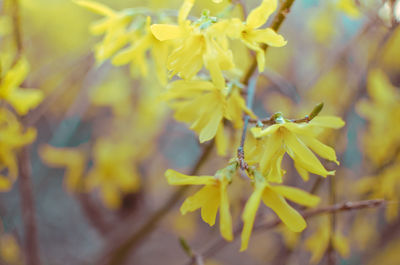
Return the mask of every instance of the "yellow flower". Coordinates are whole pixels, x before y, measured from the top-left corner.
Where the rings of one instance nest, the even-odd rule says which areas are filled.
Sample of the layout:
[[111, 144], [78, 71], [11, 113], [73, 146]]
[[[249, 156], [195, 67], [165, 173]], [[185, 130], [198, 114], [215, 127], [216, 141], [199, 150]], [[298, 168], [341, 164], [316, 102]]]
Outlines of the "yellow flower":
[[88, 173], [86, 181], [86, 186], [89, 191], [99, 188], [101, 197], [106, 206], [112, 209], [115, 209], [119, 207], [121, 203], [121, 195], [125, 193], [138, 191], [140, 184], [140, 178], [134, 163], [136, 152], [132, 146], [126, 144], [126, 142], [119, 142], [109, 139], [101, 138], [96, 141], [94, 148], [94, 164]]
[[306, 228], [306, 223], [303, 217], [285, 201], [286, 198], [298, 204], [311, 207], [316, 206], [319, 202], [319, 197], [315, 196], [296, 188], [282, 185], [271, 185], [261, 176], [256, 176], [255, 178], [254, 191], [246, 203], [242, 216], [244, 224], [241, 236], [242, 243], [240, 251], [243, 251], [247, 249], [256, 214], [258, 208], [261, 200], [277, 214], [282, 221], [291, 231], [300, 232]]
[[354, 19], [359, 18], [361, 14], [354, 0], [339, 0], [337, 4], [338, 9], [344, 12], [349, 16]]
[[3, 234], [5, 235], [0, 235], [0, 260], [5, 262], [6, 264], [13, 265], [18, 265], [23, 264], [22, 259], [22, 255], [20, 247], [17, 241], [13, 235], [9, 234]]
[[29, 69], [29, 65], [26, 59], [23, 56], [12, 68], [7, 71], [5, 75], [0, 78], [0, 98], [6, 101], [13, 106], [13, 107], [19, 115], [23, 115], [27, 114], [29, 110], [36, 107], [43, 99], [43, 95], [42, 91], [34, 89], [30, 89], [20, 88], [28, 73]]
[[131, 73], [138, 66], [142, 75], [146, 77], [148, 74], [148, 70], [146, 54], [150, 49], [153, 60], [155, 64], [156, 72], [158, 78], [161, 84], [165, 85], [167, 81], [166, 70], [168, 52], [169, 48], [167, 43], [160, 41], [154, 37], [150, 30], [151, 18], [147, 16], [145, 28], [143, 29], [144, 33], [139, 37], [135, 36], [131, 41], [132, 42], [131, 46], [127, 47], [116, 54], [112, 61], [113, 65], [123, 65], [131, 62]]
[[223, 78], [221, 71], [231, 69], [234, 67], [232, 51], [229, 48], [228, 42], [225, 31], [220, 26], [216, 18], [207, 16], [208, 14], [203, 15], [198, 21], [192, 23], [186, 19], [195, 1], [185, 0], [180, 10], [178, 19], [179, 25], [159, 24], [155, 24], [151, 26], [151, 31], [158, 40], [163, 41], [173, 40], [177, 42], [177, 46], [168, 57], [167, 67], [171, 72], [171, 76], [177, 74], [184, 79], [190, 79], [198, 73], [204, 65], [210, 72], [211, 77], [218, 87], [222, 88]]
[[85, 155], [81, 149], [75, 148], [57, 148], [47, 145], [41, 147], [39, 153], [43, 161], [48, 165], [55, 167], [65, 167], [66, 169], [65, 178], [64, 182], [66, 187], [68, 191], [81, 191], [83, 187], [82, 179], [84, 172], [86, 164], [86, 159]]
[[287, 43], [283, 37], [270, 28], [259, 29], [262, 25], [266, 23], [271, 14], [276, 10], [278, 0], [263, 0], [260, 6], [251, 11], [247, 18], [245, 23], [243, 23], [238, 19], [227, 20], [225, 24], [229, 36], [233, 38], [240, 38], [247, 47], [256, 52], [259, 72], [263, 72], [265, 65], [265, 52], [261, 46], [263, 44], [273, 47], [281, 47], [286, 45]]
[[231, 120], [235, 128], [241, 127], [243, 123], [242, 116], [243, 111], [254, 117], [251, 111], [247, 107], [237, 88], [233, 87], [229, 92], [227, 88], [223, 90], [217, 88], [213, 83], [208, 81], [194, 80], [187, 81], [183, 80], [179, 80], [169, 84], [167, 92], [163, 95], [163, 99], [168, 101], [170, 106], [175, 110], [175, 119], [179, 121], [186, 122], [191, 124], [190, 128], [199, 134], [199, 139], [201, 143], [210, 140], [216, 136], [219, 140], [224, 137], [223, 130], [223, 119]]
[[128, 43], [130, 39], [130, 35], [135, 33], [128, 33], [126, 28], [133, 18], [134, 13], [126, 11], [117, 12], [106, 6], [93, 1], [79, 0], [74, 0], [75, 3], [88, 9], [93, 12], [106, 17], [91, 25], [90, 31], [94, 35], [105, 35], [102, 42], [96, 45], [95, 50], [96, 62], [101, 63], [109, 58], [122, 48]]
[[[319, 225], [317, 231], [305, 241], [305, 245], [306, 249], [310, 251], [312, 255], [310, 260], [310, 264], [317, 264], [323, 257], [329, 246], [330, 242], [331, 231], [331, 227], [325, 217], [324, 222]], [[333, 247], [341, 256], [346, 257], [349, 255], [350, 247], [347, 238], [342, 235], [337, 229], [333, 236]]]
[[277, 123], [264, 129], [257, 127], [250, 129], [256, 138], [264, 137], [264, 148], [260, 150], [265, 150], [262, 154], [260, 160], [260, 168], [263, 174], [266, 175], [268, 180], [274, 182], [281, 183], [284, 172], [281, 168], [281, 160], [286, 152], [294, 160], [296, 168], [304, 180], [309, 180], [308, 172], [310, 172], [325, 177], [328, 175], [333, 175], [335, 171], [327, 171], [311, 150], [312, 150], [320, 156], [324, 158], [339, 164], [334, 149], [320, 142], [316, 137], [322, 128], [341, 128], [345, 124], [340, 118], [332, 116], [319, 116], [306, 123], [296, 123], [286, 120], [282, 117], [278, 118]]
[[3, 169], [7, 169], [8, 174], [6, 175], [0, 174], [0, 191], [8, 191], [11, 187], [13, 183], [17, 178], [18, 174], [17, 158], [16, 157], [18, 149], [32, 142], [36, 137], [36, 131], [34, 128], [30, 128], [24, 129], [15, 116], [8, 110], [3, 108], [4, 109], [0, 109], [0, 171], [3, 171]]
[[228, 198], [227, 187], [231, 179], [232, 169], [229, 167], [220, 170], [213, 176], [191, 176], [185, 175], [170, 169], [165, 172], [169, 185], [206, 185], [196, 193], [185, 200], [180, 209], [182, 214], [186, 214], [188, 212], [194, 211], [201, 208], [201, 215], [203, 220], [211, 226], [215, 224], [216, 216], [219, 208], [220, 214], [220, 233], [226, 240], [230, 241], [233, 239], [232, 228], [232, 218], [229, 209], [229, 202]]
[[[393, 123], [394, 120], [400, 119], [400, 94], [397, 88], [392, 85], [388, 77], [381, 71], [374, 69], [369, 73], [367, 87], [370, 100], [361, 100], [356, 106], [357, 112], [363, 117], [369, 121], [369, 125], [368, 130], [365, 134], [364, 142], [365, 150], [369, 158], [378, 166], [382, 164], [396, 153], [397, 146], [396, 142], [398, 142], [400, 131], [400, 127], [397, 123]], [[381, 136], [385, 134], [385, 138]]]

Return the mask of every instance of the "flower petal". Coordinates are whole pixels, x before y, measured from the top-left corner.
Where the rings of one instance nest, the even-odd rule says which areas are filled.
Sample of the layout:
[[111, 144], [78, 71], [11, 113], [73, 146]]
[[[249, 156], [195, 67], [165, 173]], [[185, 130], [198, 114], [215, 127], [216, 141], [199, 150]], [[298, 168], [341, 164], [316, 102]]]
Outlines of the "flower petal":
[[183, 32], [180, 26], [175, 25], [163, 24], [154, 24], [150, 26], [151, 30], [151, 31], [155, 38], [156, 38], [161, 41], [163, 41], [181, 38], [183, 36]]
[[210, 186], [206, 185], [193, 195], [187, 198], [182, 205], [180, 209], [181, 213], [184, 214], [197, 210], [199, 208], [201, 208], [201, 215], [203, 220], [211, 226], [215, 225], [215, 220], [220, 203], [220, 199], [219, 188], [215, 186]]
[[328, 172], [323, 166], [316, 156], [312, 152], [304, 143], [300, 141], [296, 135], [289, 131], [284, 131], [284, 142], [288, 150], [288, 154], [297, 162], [304, 168], [310, 172], [322, 176], [326, 177], [328, 175], [333, 175], [335, 172]]
[[334, 149], [324, 144], [315, 138], [314, 137], [306, 136], [301, 136], [300, 139], [310, 148], [316, 153], [320, 156], [328, 160], [333, 161], [338, 165], [340, 164], [337, 160], [336, 154]]
[[263, 192], [266, 186], [266, 182], [260, 183], [261, 182], [256, 182], [254, 191], [248, 200], [246, 204], [242, 215], [243, 225], [243, 229], [241, 235], [241, 246], [240, 251], [243, 251], [247, 249], [254, 222], [256, 214], [257, 211], [260, 203]]
[[286, 45], [287, 43], [283, 36], [277, 33], [273, 30], [270, 28], [265, 28], [267, 29], [253, 30], [246, 33], [246, 37], [250, 42], [263, 43], [273, 47], [281, 47]]
[[341, 118], [334, 116], [318, 116], [311, 120], [309, 124], [315, 126], [326, 128], [331, 128], [338, 129], [344, 126], [345, 124], [345, 123]]
[[79, 0], [74, 0], [75, 3], [83, 7], [84, 7], [93, 12], [101, 15], [108, 16], [110, 17], [115, 15], [115, 11], [104, 5], [93, 1]]
[[232, 219], [229, 208], [229, 203], [227, 189], [227, 181], [223, 180], [221, 184], [219, 185], [220, 187], [220, 232], [221, 234], [226, 240], [231, 241], [233, 240], [232, 223]]
[[303, 217], [285, 201], [283, 197], [271, 189], [270, 188], [266, 188], [263, 194], [262, 198], [264, 203], [274, 211], [279, 217], [282, 221], [284, 223], [288, 226], [288, 228], [294, 232], [300, 232], [305, 229], [307, 225]]
[[216, 183], [215, 177], [213, 176], [191, 176], [183, 174], [171, 169], [168, 169], [165, 173], [167, 180], [170, 185], [212, 185]]
[[292, 187], [279, 185], [280, 186], [271, 186], [270, 188], [282, 196], [298, 204], [310, 207], [314, 207], [315, 206], [320, 202], [320, 198], [319, 197], [306, 192], [300, 189]]
[[277, 6], [277, 0], [263, 0], [262, 4], [256, 8], [251, 11], [247, 18], [246, 23], [249, 28], [257, 28], [263, 25], [268, 19], [271, 14], [276, 10]]

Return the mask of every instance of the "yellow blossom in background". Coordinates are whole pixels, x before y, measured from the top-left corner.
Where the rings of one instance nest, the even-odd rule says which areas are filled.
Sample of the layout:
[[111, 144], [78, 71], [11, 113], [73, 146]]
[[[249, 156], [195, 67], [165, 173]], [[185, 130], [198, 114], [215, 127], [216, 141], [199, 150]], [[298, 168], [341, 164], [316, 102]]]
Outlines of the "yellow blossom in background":
[[170, 169], [165, 172], [169, 185], [205, 185], [199, 191], [185, 200], [180, 209], [182, 214], [186, 214], [188, 212], [194, 211], [201, 208], [201, 215], [203, 220], [211, 226], [215, 224], [216, 215], [219, 209], [220, 215], [220, 233], [225, 239], [229, 241], [233, 240], [232, 225], [232, 219], [229, 208], [229, 202], [227, 190], [227, 186], [231, 181], [232, 169], [232, 165], [224, 169], [220, 170], [213, 176], [189, 176]]
[[43, 92], [39, 90], [33, 89], [26, 89], [20, 87], [27, 75], [29, 71], [29, 65], [26, 59], [23, 56], [12, 68], [5, 72], [4, 76], [1, 76], [0, 81], [0, 99], [4, 100], [13, 106], [13, 107], [19, 115], [26, 115], [31, 109], [36, 107], [43, 99]]
[[151, 17], [147, 16], [145, 24], [141, 29], [137, 29], [144, 32], [139, 36], [133, 36], [131, 40], [131, 45], [126, 48], [121, 50], [113, 57], [112, 62], [115, 65], [123, 65], [129, 63], [131, 64], [131, 73], [135, 71], [136, 67], [140, 69], [140, 72], [145, 78], [148, 74], [147, 58], [146, 54], [149, 49], [152, 55], [155, 66], [157, 76], [161, 84], [165, 85], [167, 82], [167, 76], [165, 68], [167, 64], [167, 58], [169, 49], [169, 45], [156, 39], [151, 32], [150, 27], [151, 21]]
[[121, 198], [124, 193], [133, 192], [137, 191], [140, 186], [140, 179], [139, 174], [134, 163], [135, 159], [135, 151], [132, 147], [123, 142], [118, 143], [114, 140], [101, 138], [96, 140], [96, 143], [93, 150], [93, 156], [94, 162], [93, 166], [88, 172], [86, 180], [86, 188], [90, 191], [99, 189], [101, 198], [107, 207], [114, 209], [118, 208], [121, 203]]
[[[33, 142], [36, 137], [36, 131], [34, 128], [30, 128], [24, 129], [21, 124], [18, 120], [16, 116], [6, 109], [4, 108], [0, 108], [0, 172], [2, 172], [0, 175], [0, 191], [8, 191], [11, 187], [13, 183], [17, 178], [18, 174], [17, 157], [17, 153], [20, 148]], [[7, 175], [2, 171], [6, 168]]]
[[62, 167], [66, 168], [64, 184], [68, 191], [82, 191], [84, 187], [83, 186], [83, 176], [85, 169], [87, 160], [83, 151], [78, 148], [56, 148], [49, 145], [44, 145], [46, 146], [42, 146], [39, 153], [43, 161], [48, 165], [55, 167]]
[[20, 247], [17, 241], [13, 235], [9, 234], [2, 234], [4, 235], [0, 235], [0, 261], [4, 261], [6, 264], [11, 265], [20, 265], [24, 264], [22, 260], [22, 255]]
[[280, 185], [272, 185], [261, 176], [255, 175], [254, 191], [246, 203], [242, 216], [244, 224], [241, 236], [242, 243], [240, 251], [243, 251], [247, 249], [248, 244], [258, 208], [261, 201], [262, 200], [266, 206], [272, 209], [279, 217], [282, 221], [291, 231], [300, 232], [306, 228], [306, 223], [303, 217], [293, 208], [286, 202], [285, 198], [290, 200], [298, 204], [311, 207], [316, 206], [319, 202], [320, 198], [299, 189], [292, 187]]
[[263, 137], [264, 147], [260, 149], [261, 154], [260, 163], [260, 168], [263, 174], [267, 176], [268, 181], [281, 183], [284, 172], [281, 168], [281, 162], [285, 153], [288, 153], [290, 157], [294, 160], [296, 169], [304, 180], [309, 180], [308, 172], [316, 174], [325, 177], [328, 175], [333, 175], [335, 171], [327, 171], [311, 150], [312, 150], [320, 156], [324, 158], [339, 164], [334, 149], [322, 143], [316, 138], [323, 128], [333, 128], [337, 129], [343, 127], [344, 123], [340, 118], [332, 116], [319, 116], [307, 123], [296, 123], [285, 120], [283, 117], [278, 118], [277, 123], [266, 128], [255, 127], [251, 129], [254, 136], [258, 138]]
[[[369, 73], [367, 87], [370, 100], [364, 99], [357, 103], [356, 110], [360, 115], [369, 121], [368, 131], [365, 134], [363, 141], [365, 151], [373, 162], [377, 165], [384, 163], [384, 161], [395, 154], [396, 150], [400, 144], [400, 127], [398, 123], [393, 123], [392, 121], [400, 119], [400, 94], [398, 89], [391, 84], [389, 79], [382, 71], [375, 69]], [[381, 136], [385, 134], [385, 138]]]
[[361, 15], [360, 11], [356, 4], [356, 1], [354, 0], [338, 0], [337, 5], [338, 9], [344, 12], [350, 17], [356, 19], [360, 17]]
[[96, 62], [101, 63], [108, 59], [128, 43], [132, 34], [136, 32], [128, 32], [127, 28], [128, 24], [132, 21], [134, 13], [130, 12], [123, 12], [125, 11], [118, 12], [102, 4], [92, 1], [76, 0], [75, 3], [86, 8], [95, 13], [104, 16], [104, 18], [94, 23], [90, 29], [91, 33], [95, 35], [104, 35], [103, 41], [95, 46]]
[[[331, 228], [327, 218], [323, 218], [324, 221], [320, 223], [316, 231], [311, 236], [306, 239], [305, 243], [305, 247], [311, 254], [310, 264], [317, 264], [323, 257], [325, 253], [328, 249], [330, 242], [331, 233]], [[342, 257], [347, 257], [350, 253], [350, 248], [348, 240], [340, 231], [336, 230], [333, 236], [333, 246], [334, 250], [338, 252]]]

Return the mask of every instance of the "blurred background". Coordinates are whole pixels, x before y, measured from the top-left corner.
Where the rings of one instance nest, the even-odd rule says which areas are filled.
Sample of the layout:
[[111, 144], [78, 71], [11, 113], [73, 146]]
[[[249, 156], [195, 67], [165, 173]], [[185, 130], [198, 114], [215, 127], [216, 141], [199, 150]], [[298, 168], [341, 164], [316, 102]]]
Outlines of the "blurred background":
[[[15, 16], [14, 1], [18, 4], [23, 53], [30, 66], [28, 75], [21, 87], [43, 91], [44, 100], [20, 120], [26, 128], [33, 127], [37, 130], [36, 140], [28, 147], [37, 231], [40, 264], [59, 265], [102, 264], [106, 258], [120, 251], [129, 264], [184, 264], [190, 260], [179, 239], [189, 245], [193, 252], [200, 253], [219, 237], [218, 226], [210, 227], [201, 220], [199, 211], [182, 216], [179, 211], [183, 198], [194, 192], [194, 187], [183, 196], [167, 183], [163, 173], [169, 168], [188, 174], [206, 152], [197, 175], [212, 175], [235, 156], [240, 131], [231, 133], [229, 153], [224, 157], [218, 156], [211, 143], [199, 144], [197, 136], [183, 123], [174, 120], [172, 110], [158, 98], [166, 87], [157, 72], [158, 57], [152, 59], [149, 51], [144, 51], [144, 58], [134, 58], [135, 67], [113, 65], [107, 56], [98, 52], [104, 37], [93, 35], [93, 25], [103, 17], [67, 0], [0, 1], [0, 43], [2, 68], [11, 55], [19, 54], [13, 41]], [[279, 32], [289, 43], [283, 48], [270, 48], [266, 58], [267, 68], [258, 79], [254, 108], [256, 114], [263, 118], [280, 111], [288, 118], [301, 118], [320, 102], [324, 103], [323, 115], [337, 115], [347, 122], [345, 128], [323, 135], [325, 143], [334, 147], [341, 163], [339, 167], [325, 161], [323, 165], [334, 171], [335, 197], [330, 196], [329, 180], [312, 175], [307, 182], [302, 181], [290, 161], [285, 157], [286, 183], [313, 192], [322, 198], [321, 206], [342, 202], [384, 198], [389, 202], [382, 207], [336, 214], [334, 251], [337, 256], [337, 264], [400, 264], [400, 219], [399, 213], [400, 181], [400, 30], [396, 21], [400, 16], [400, 1], [363, 0], [296, 0]], [[301, 234], [290, 232], [284, 227], [253, 233], [248, 251], [239, 253], [239, 239], [203, 259], [205, 264], [329, 264], [326, 255], [329, 243], [329, 215], [321, 215], [308, 220], [308, 228]], [[2, 264], [34, 264], [24, 256], [24, 240], [25, 232], [20, 187], [18, 179], [9, 191], [0, 192], [0, 255]], [[182, 1], [98, 0], [115, 11], [143, 7], [158, 15], [158, 20], [173, 21]], [[229, 10], [233, 16], [241, 18], [261, 2], [257, 0], [215, 2], [198, 0], [190, 16], [198, 17], [204, 8], [215, 14]], [[240, 225], [240, 214], [252, 188], [242, 180], [231, 186], [233, 225]], [[244, 72], [250, 65], [254, 55], [239, 42], [233, 41], [232, 45], [238, 70]], [[124, 249], [123, 245], [145, 226], [145, 235]], [[267, 207], [259, 207], [264, 219], [275, 216]], [[166, 207], [159, 220], [153, 215], [162, 207]], [[145, 24], [144, 16], [130, 23]], [[88, 184], [82, 189], [81, 180]]]

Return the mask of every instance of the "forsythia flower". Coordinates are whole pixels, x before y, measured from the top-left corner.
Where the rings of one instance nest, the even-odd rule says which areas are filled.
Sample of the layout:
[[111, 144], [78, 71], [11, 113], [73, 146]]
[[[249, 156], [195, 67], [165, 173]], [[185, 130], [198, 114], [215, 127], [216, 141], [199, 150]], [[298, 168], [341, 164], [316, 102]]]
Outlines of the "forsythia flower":
[[4, 76], [0, 77], [0, 98], [6, 101], [13, 106], [13, 107], [19, 115], [23, 115], [27, 114], [29, 110], [35, 107], [42, 101], [43, 97], [42, 91], [33, 89], [27, 89], [19, 87], [25, 79], [27, 75], [29, 70], [29, 66], [27, 61], [25, 58], [21, 58], [12, 68], [8, 70]]
[[36, 135], [36, 129], [30, 128], [24, 130], [21, 124], [19, 123], [17, 118], [8, 110], [3, 108], [4, 109], [0, 109], [0, 171], [7, 169], [8, 173], [8, 177], [0, 173], [0, 191], [6, 191], [10, 189], [13, 183], [17, 179], [18, 173], [18, 169], [16, 155], [17, 150], [22, 147], [30, 143], [35, 139]]
[[226, 240], [230, 241], [233, 239], [232, 228], [232, 218], [229, 209], [229, 202], [228, 198], [227, 187], [231, 180], [232, 172], [236, 170], [235, 166], [231, 165], [224, 169], [220, 170], [213, 176], [191, 176], [185, 175], [170, 169], [166, 171], [165, 175], [170, 185], [206, 185], [196, 193], [185, 200], [180, 209], [182, 214], [186, 214], [188, 212], [194, 211], [201, 208], [201, 215], [203, 220], [211, 226], [215, 224], [216, 216], [219, 208], [220, 214], [220, 233]]
[[254, 117], [251, 111], [246, 107], [243, 99], [236, 88], [232, 87], [230, 92], [227, 88], [219, 89], [213, 83], [208, 81], [194, 80], [187, 81], [183, 80], [178, 80], [168, 85], [168, 91], [164, 94], [163, 99], [168, 100], [172, 108], [176, 110], [174, 117], [180, 121], [191, 123], [191, 128], [199, 134], [199, 139], [201, 143], [210, 140], [217, 135], [217, 139], [224, 138], [223, 133], [223, 119], [225, 118], [233, 122], [235, 128], [241, 127], [243, 123], [242, 116], [243, 111]]
[[227, 26], [232, 37], [241, 39], [245, 43], [247, 47], [253, 50], [257, 53], [257, 60], [259, 72], [263, 72], [265, 65], [265, 52], [260, 45], [263, 44], [274, 47], [281, 47], [286, 45], [286, 42], [282, 36], [278, 34], [271, 28], [259, 29], [262, 25], [266, 23], [271, 14], [276, 10], [278, 0], [263, 0], [260, 6], [251, 11], [247, 18], [245, 23], [243, 23], [237, 19], [233, 19], [227, 22]]
[[[356, 106], [357, 112], [363, 117], [369, 121], [369, 127], [364, 137], [364, 142], [365, 150], [370, 159], [377, 165], [382, 164], [396, 153], [396, 150], [400, 144], [400, 124], [392, 122], [400, 119], [400, 96], [399, 89], [393, 86], [387, 76], [379, 70], [372, 70], [368, 77], [367, 91], [371, 99], [369, 100], [361, 100]], [[385, 138], [381, 136], [385, 134]]]
[[319, 202], [319, 197], [315, 196], [296, 188], [280, 185], [270, 185], [266, 179], [260, 175], [255, 175], [254, 191], [248, 200], [245, 206], [242, 217], [244, 224], [243, 230], [241, 236], [242, 242], [240, 251], [243, 251], [247, 249], [248, 244], [255, 218], [257, 210], [261, 201], [262, 200], [266, 206], [270, 207], [279, 217], [286, 226], [291, 230], [295, 232], [300, 232], [306, 228], [306, 223], [303, 217], [284, 200], [286, 198], [298, 204], [311, 207], [316, 206]]
[[359, 18], [361, 14], [359, 10], [356, 5], [354, 0], [339, 0], [337, 4], [338, 8], [344, 12], [349, 16], [353, 18]]
[[171, 76], [177, 74], [184, 79], [190, 79], [198, 73], [204, 65], [210, 72], [211, 77], [218, 87], [222, 87], [223, 77], [221, 71], [231, 69], [234, 67], [232, 51], [229, 48], [226, 33], [219, 25], [216, 18], [210, 17], [206, 14], [198, 21], [192, 23], [186, 19], [195, 1], [185, 0], [180, 10], [178, 19], [179, 25], [159, 24], [155, 24], [151, 26], [151, 31], [158, 40], [163, 41], [173, 40], [178, 42], [177, 46], [168, 57], [167, 67], [171, 72]]
[[328, 175], [333, 175], [335, 171], [327, 171], [311, 150], [312, 150], [320, 156], [324, 158], [339, 164], [334, 149], [320, 142], [316, 137], [322, 128], [341, 128], [345, 123], [339, 118], [334, 116], [316, 117], [307, 123], [296, 123], [286, 120], [281, 116], [276, 120], [277, 124], [272, 125], [264, 129], [257, 127], [251, 129], [254, 136], [258, 138], [263, 137], [264, 146], [258, 150], [261, 154], [260, 163], [260, 168], [263, 174], [267, 176], [268, 181], [281, 183], [284, 172], [281, 168], [281, 161], [286, 152], [294, 160], [296, 168], [304, 180], [309, 180], [308, 172], [310, 172], [325, 177]]
[[131, 22], [133, 18], [133, 14], [127, 11], [117, 12], [106, 6], [92, 1], [78, 0], [73, 1], [81, 6], [82, 6], [98, 14], [106, 17], [92, 25], [90, 29], [92, 34], [97, 35], [105, 35], [102, 42], [97, 45], [95, 49], [96, 60], [100, 63], [114, 55], [117, 51], [124, 47], [130, 40], [130, 35], [127, 31], [126, 26]]
[[[331, 229], [329, 223], [325, 221], [320, 224], [316, 232], [306, 240], [305, 245], [306, 249], [310, 251], [312, 254], [310, 261], [310, 264], [317, 264], [321, 260], [328, 248], [330, 243]], [[350, 247], [347, 238], [342, 235], [339, 231], [334, 231], [336, 232], [332, 235], [333, 241], [333, 247], [341, 256], [346, 257], [350, 254]]]
[[23, 264], [21, 250], [16, 239], [13, 235], [9, 234], [2, 234], [4, 235], [0, 235], [0, 261], [4, 261], [6, 264], [13, 265], [19, 265]]
[[133, 36], [131, 41], [132, 43], [130, 46], [118, 52], [112, 60], [113, 65], [123, 65], [131, 62], [131, 73], [138, 66], [143, 76], [147, 76], [148, 72], [148, 68], [146, 54], [147, 51], [150, 50], [155, 64], [156, 72], [157, 76], [162, 84], [165, 85], [167, 81], [166, 71], [165, 69], [167, 62], [168, 49], [168, 45], [164, 42], [160, 41], [154, 37], [150, 30], [151, 18], [147, 16], [146, 23], [143, 30], [141, 30], [145, 32], [140, 36]]
[[41, 157], [46, 164], [56, 167], [66, 167], [65, 180], [65, 185], [68, 191], [72, 191], [81, 190], [83, 187], [82, 179], [84, 172], [86, 164], [86, 159], [85, 155], [82, 151], [77, 148], [57, 148], [48, 145], [41, 147], [40, 152]]
[[88, 190], [99, 189], [101, 197], [106, 206], [113, 209], [118, 208], [121, 202], [121, 193], [125, 193], [137, 191], [140, 186], [140, 178], [134, 163], [136, 152], [130, 145], [126, 145], [124, 142], [118, 143], [112, 140], [99, 138], [96, 142], [94, 149], [94, 164], [88, 173], [86, 181], [86, 186]]

